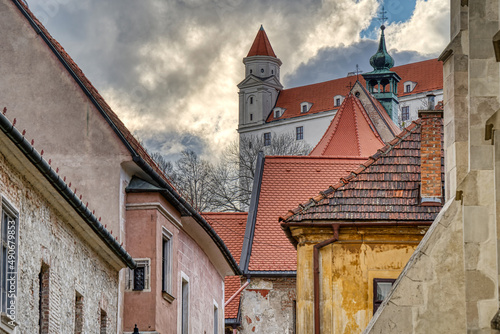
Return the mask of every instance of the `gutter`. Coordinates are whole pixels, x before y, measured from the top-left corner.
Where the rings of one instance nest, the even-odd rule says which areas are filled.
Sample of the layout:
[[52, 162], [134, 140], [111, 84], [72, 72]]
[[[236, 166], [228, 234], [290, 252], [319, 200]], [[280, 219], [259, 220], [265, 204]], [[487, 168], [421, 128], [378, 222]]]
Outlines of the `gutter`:
[[24, 155], [40, 172], [47, 180], [58, 192], [75, 210], [79, 215], [87, 224], [99, 237], [120, 259], [126, 266], [132, 269], [136, 268], [137, 264], [127, 252], [99, 221], [96, 217], [76, 195], [43, 158], [4, 115], [0, 113], [0, 129], [20, 150]]
[[156, 182], [163, 188], [162, 194], [181, 212], [182, 216], [189, 216], [194, 218], [198, 223], [207, 233], [222, 252], [224, 257], [236, 275], [242, 275], [242, 272], [225, 244], [209, 223], [178, 194], [160, 175], [156, 173], [150, 165], [137, 155], [133, 157], [133, 161], [142, 169]]

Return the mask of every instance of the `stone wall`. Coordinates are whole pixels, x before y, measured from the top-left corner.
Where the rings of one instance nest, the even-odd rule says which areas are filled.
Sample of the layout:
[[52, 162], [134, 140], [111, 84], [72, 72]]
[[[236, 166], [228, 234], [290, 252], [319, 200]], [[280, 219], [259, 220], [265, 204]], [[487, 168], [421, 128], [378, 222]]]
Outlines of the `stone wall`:
[[48, 196], [59, 196], [48, 193], [40, 193], [7, 161], [4, 155], [0, 152], [0, 196], [13, 206], [19, 214], [18, 263], [18, 287], [16, 317], [21, 333], [39, 333], [39, 275], [43, 265], [47, 271], [49, 292], [44, 304], [48, 303], [48, 313], [46, 333], [73, 333], [75, 324], [76, 294], [83, 296], [82, 312], [83, 316], [82, 333], [98, 333], [101, 322], [101, 310], [106, 311], [108, 333], [117, 333], [118, 272], [106, 263], [94, 249], [74, 231], [66, 219], [72, 219], [63, 211], [64, 207], [55, 207], [47, 200]]
[[242, 334], [253, 333], [279, 333], [290, 334], [294, 333], [295, 323], [296, 277], [266, 278], [262, 278], [252, 277], [250, 285], [242, 292], [240, 305], [242, 317], [242, 329], [238, 332]]

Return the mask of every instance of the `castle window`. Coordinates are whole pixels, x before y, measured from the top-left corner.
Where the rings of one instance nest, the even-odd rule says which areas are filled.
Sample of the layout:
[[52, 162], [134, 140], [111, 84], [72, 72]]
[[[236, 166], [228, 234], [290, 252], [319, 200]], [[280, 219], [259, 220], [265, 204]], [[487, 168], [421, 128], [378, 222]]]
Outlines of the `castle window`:
[[[162, 230], [162, 292], [167, 295], [164, 297], [168, 300], [171, 299], [173, 300], [172, 293], [172, 243], [171, 237], [172, 239], [172, 233], [163, 227]], [[167, 299], [166, 297], [171, 297]]]
[[306, 102], [302, 102], [301, 105], [301, 109], [300, 109], [302, 113], [305, 113], [309, 111], [312, 106], [312, 103]]
[[407, 93], [411, 92], [411, 85], [407, 84], [409, 85], [405, 85], [405, 92]]
[[251, 70], [250, 68], [250, 74], [254, 73], [253, 72], [252, 68]]
[[254, 120], [253, 119], [253, 114], [250, 114], [250, 121]]
[[250, 104], [253, 104], [253, 97], [254, 96], [250, 97]]
[[271, 74], [274, 74], [274, 70], [271, 70]]
[[303, 138], [303, 126], [299, 126], [301, 127], [296, 127], [296, 140], [302, 140]]
[[128, 268], [126, 283], [127, 281], [126, 288], [128, 290], [132, 290], [136, 291], [149, 290], [150, 288], [150, 259], [135, 259], [137, 264], [137, 268], [133, 270]]
[[270, 146], [271, 144], [271, 133], [269, 132], [265, 133], [264, 134], [264, 146]]
[[285, 109], [279, 108], [281, 107], [277, 107], [273, 110], [274, 112], [274, 118], [278, 118], [282, 116], [284, 113]]
[[181, 272], [182, 277], [181, 281], [181, 333], [184, 334], [188, 334], [189, 332], [189, 278]]
[[264, 69], [262, 67], [261, 72], [262, 73], [264, 73]]
[[402, 121], [407, 121], [409, 118], [409, 106], [404, 106], [401, 108], [402, 114]]
[[379, 279], [375, 278], [373, 281], [373, 313], [375, 313], [381, 304], [387, 296], [389, 293], [395, 281], [395, 279]]
[[337, 98], [336, 101], [335, 106], [340, 106], [340, 98]]
[[342, 103], [344, 99], [344, 96], [340, 95], [336, 95], [335, 97], [334, 95], [334, 105], [335, 107], [339, 107]]

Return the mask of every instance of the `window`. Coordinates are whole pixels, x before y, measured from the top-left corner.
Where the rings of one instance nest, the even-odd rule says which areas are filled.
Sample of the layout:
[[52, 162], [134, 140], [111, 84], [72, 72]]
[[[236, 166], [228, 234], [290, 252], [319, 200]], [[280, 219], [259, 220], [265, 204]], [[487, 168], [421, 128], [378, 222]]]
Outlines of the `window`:
[[254, 96], [250, 97], [250, 104], [253, 104], [253, 97]]
[[305, 113], [309, 111], [312, 106], [312, 103], [308, 102], [303, 102], [299, 105], [301, 105], [301, 109], [300, 109], [302, 113]]
[[409, 106], [404, 106], [401, 108], [402, 114], [402, 121], [406, 121], [409, 120]]
[[264, 69], [262, 67], [261, 72], [262, 73], [264, 73]]
[[335, 102], [335, 106], [340, 106], [340, 103], [341, 99], [340, 98], [336, 98]]
[[253, 114], [250, 114], [250, 121], [254, 120], [253, 119]]
[[181, 304], [181, 333], [184, 334], [188, 334], [189, 316], [189, 283], [187, 279], [188, 278], [184, 276], [183, 278], [182, 276], [181, 297], [182, 295]]
[[273, 111], [274, 111], [274, 118], [278, 118], [282, 116], [284, 113], [285, 109], [279, 107], [275, 107]]
[[264, 133], [264, 146], [270, 146], [271, 144], [271, 134], [269, 131], [268, 133]]
[[373, 314], [374, 312], [374, 315], [378, 308], [389, 293], [395, 280], [396, 279], [379, 279], [375, 278], [373, 282], [374, 291], [373, 294]]
[[162, 291], [166, 293], [171, 296], [172, 294], [172, 244], [172, 234], [167, 229], [163, 227], [162, 255]]
[[303, 126], [299, 126], [301, 127], [296, 127], [296, 140], [302, 140], [303, 138]]
[[274, 74], [274, 70], [271, 70], [271, 74], [275, 75]]
[[218, 334], [219, 330], [218, 332], [218, 304], [217, 304], [214, 299], [214, 334]]
[[43, 263], [39, 274], [39, 334], [49, 334], [49, 314], [50, 310], [49, 299], [49, 291], [50, 279], [49, 266]]
[[18, 213], [4, 200], [2, 200], [1, 215], [1, 239], [2, 245], [0, 251], [1, 265], [0, 270], [1, 312], [6, 313], [9, 318], [14, 321], [16, 316], [17, 286], [17, 268], [18, 246]]
[[252, 68], [251, 70], [250, 68], [250, 74], [254, 73], [253, 72]]
[[107, 321], [108, 321], [107, 317], [107, 313], [103, 310], [101, 308], [100, 315], [100, 333], [98, 334], [106, 334], [107, 332]]
[[302, 105], [302, 111], [303, 113], [307, 112], [307, 105]]
[[83, 332], [83, 296], [77, 292], [75, 294], [75, 325], [74, 334], [82, 334]]
[[128, 269], [127, 273], [126, 282], [127, 282], [126, 289], [131, 290], [137, 291], [148, 290], [150, 289], [150, 259], [135, 259], [137, 265], [136, 269], [132, 270], [133, 269]]
[[405, 86], [405, 92], [407, 93], [411, 92], [411, 86], [412, 85], [408, 84], [406, 85]]

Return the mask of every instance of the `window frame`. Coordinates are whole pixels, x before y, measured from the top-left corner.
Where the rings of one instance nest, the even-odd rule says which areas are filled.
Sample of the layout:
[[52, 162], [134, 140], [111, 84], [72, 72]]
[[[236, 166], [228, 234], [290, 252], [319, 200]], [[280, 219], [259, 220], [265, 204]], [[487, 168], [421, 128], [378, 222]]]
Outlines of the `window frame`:
[[[408, 121], [410, 118], [410, 113], [409, 106], [402, 106], [401, 109], [401, 120], [404, 121]], [[405, 117], [406, 114], [406, 119]]]
[[303, 126], [299, 126], [297, 127], [296, 128], [296, 140], [303, 140], [304, 138], [304, 131]]
[[144, 273], [145, 281], [144, 285], [144, 289], [138, 290], [135, 289], [135, 269], [128, 269], [126, 273], [126, 291], [138, 291], [147, 292], [151, 291], [151, 258], [134, 258], [137, 264], [137, 267], [143, 267], [145, 272]]
[[181, 271], [180, 288], [179, 318], [179, 329], [181, 334], [189, 334], [189, 327], [190, 322], [189, 320], [190, 314], [189, 310], [190, 306], [190, 294], [189, 277], [185, 273]]
[[267, 132], [263, 134], [264, 146], [270, 146], [271, 144], [271, 132]]
[[[173, 242], [173, 234], [166, 228], [162, 225], [162, 244], [161, 253], [162, 257], [161, 266], [161, 289], [163, 297], [168, 301], [171, 302], [175, 299], [172, 294], [173, 278], [173, 271], [172, 264], [173, 258], [172, 254]], [[167, 254], [165, 257], [165, 252]]]
[[393, 286], [396, 279], [384, 278], [374, 278], [373, 281], [373, 298], [372, 302], [373, 308], [373, 313], [374, 315], [384, 300], [380, 300], [376, 299], [377, 297], [377, 289], [378, 283], [389, 283]]

